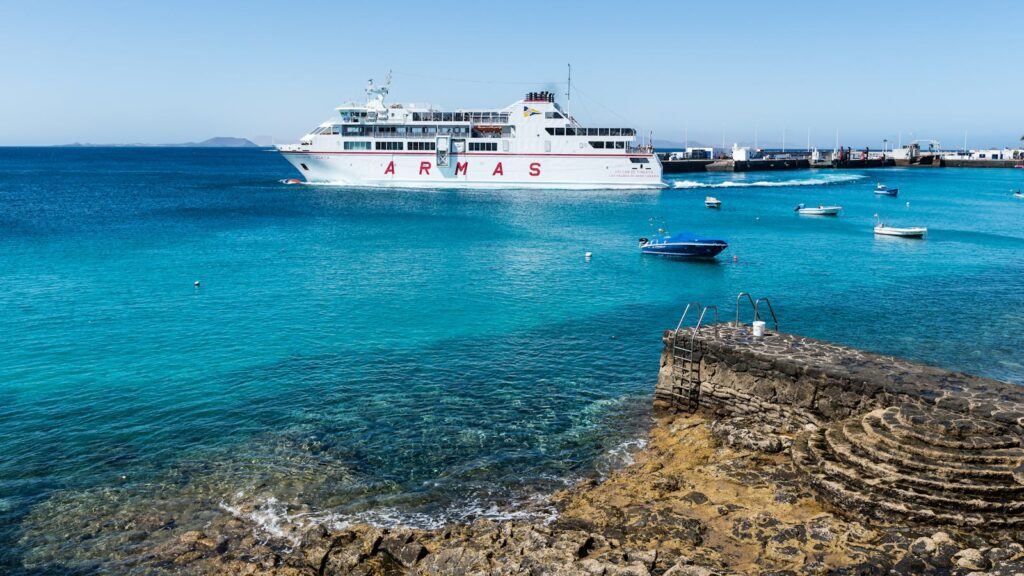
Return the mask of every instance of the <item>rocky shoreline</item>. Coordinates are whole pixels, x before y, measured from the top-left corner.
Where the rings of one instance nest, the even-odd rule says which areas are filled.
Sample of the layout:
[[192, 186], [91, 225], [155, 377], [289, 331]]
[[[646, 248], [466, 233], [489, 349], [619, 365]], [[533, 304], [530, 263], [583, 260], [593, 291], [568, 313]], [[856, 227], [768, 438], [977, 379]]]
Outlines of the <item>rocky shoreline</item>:
[[217, 518], [202, 532], [188, 532], [152, 552], [145, 566], [186, 572], [288, 575], [437, 575], [668, 576], [724, 574], [1024, 574], [1024, 392], [1021, 387], [939, 369], [777, 331], [756, 338], [741, 324], [719, 324], [701, 329], [667, 331], [655, 395], [656, 421], [636, 461], [600, 482], [586, 482], [555, 494], [549, 503], [558, 513], [502, 522], [484, 520], [432, 530], [365, 526], [290, 528], [270, 538], [245, 520], [253, 510]]
[[206, 530], [189, 532], [151, 552], [137, 569], [205, 574], [328, 575], [481, 575], [485, 574], [667, 576], [726, 574], [1024, 574], [1024, 548], [1020, 532], [889, 523], [866, 523], [833, 507], [813, 493], [787, 452], [800, 430], [769, 430], [746, 418], [707, 419], [701, 415], [661, 413], [635, 462], [601, 482], [586, 482], [554, 495], [552, 502], [559, 512], [555, 518], [498, 522], [485, 520], [433, 530], [384, 529], [362, 524], [335, 530], [322, 526], [270, 536], [240, 517], [227, 515], [213, 521]]
[[[502, 575], [555, 576], [703, 576], [714, 574], [863, 574], [1024, 575], [1024, 388], [774, 331], [755, 339], [744, 325], [722, 324], [703, 330], [666, 331], [655, 400], [655, 418], [645, 446], [634, 454], [634, 462], [598, 481], [583, 482], [556, 493], [533, 509], [509, 511], [507, 522], [484, 519], [432, 529], [346, 525], [300, 510], [274, 515], [254, 503], [203, 508], [199, 522], [177, 523], [189, 513], [180, 507], [205, 490], [197, 488], [157, 509], [125, 510], [123, 499], [86, 498], [89, 509], [84, 526], [65, 521], [65, 538], [50, 537], [42, 543], [62, 547], [71, 538], [80, 564], [104, 562], [100, 571], [151, 574], [256, 574], [278, 576]], [[68, 508], [55, 507], [44, 518], [64, 519]], [[126, 551], [118, 561], [105, 551]], [[330, 472], [313, 466], [316, 476]]]

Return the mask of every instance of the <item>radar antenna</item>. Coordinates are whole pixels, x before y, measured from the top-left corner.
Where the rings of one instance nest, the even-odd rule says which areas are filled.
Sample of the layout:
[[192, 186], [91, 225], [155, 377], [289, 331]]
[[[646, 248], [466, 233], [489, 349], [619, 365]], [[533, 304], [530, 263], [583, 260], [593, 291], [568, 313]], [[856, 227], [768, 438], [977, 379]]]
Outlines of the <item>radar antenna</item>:
[[389, 70], [382, 85], [376, 87], [372, 79], [369, 79], [366, 91], [368, 101], [377, 103], [383, 109], [383, 102], [386, 95], [388, 94], [392, 78], [392, 72]]

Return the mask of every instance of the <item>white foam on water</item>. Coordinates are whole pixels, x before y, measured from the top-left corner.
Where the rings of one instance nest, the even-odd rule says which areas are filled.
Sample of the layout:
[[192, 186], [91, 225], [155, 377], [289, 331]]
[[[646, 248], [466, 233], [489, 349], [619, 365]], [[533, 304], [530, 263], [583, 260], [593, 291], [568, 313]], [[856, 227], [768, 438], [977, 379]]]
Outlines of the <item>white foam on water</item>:
[[711, 188], [733, 188], [766, 187], [808, 186], [838, 184], [852, 182], [864, 179], [865, 175], [853, 174], [831, 174], [821, 177], [773, 181], [769, 180], [749, 181], [733, 180], [717, 183], [688, 180], [677, 181], [673, 183], [673, 188], [682, 189]]
[[[450, 524], [468, 524], [476, 520], [483, 519], [499, 522], [516, 520], [525, 521], [538, 520], [548, 525], [558, 517], [557, 510], [549, 503], [550, 495], [535, 495], [528, 498], [512, 501], [500, 507], [497, 503], [473, 500], [430, 513], [405, 511], [392, 507], [377, 508], [356, 513], [339, 513], [327, 511], [289, 514], [285, 505], [272, 496], [254, 505], [220, 503], [220, 508], [237, 518], [251, 524], [254, 537], [266, 544], [272, 540], [293, 547], [301, 543], [301, 534], [313, 526], [325, 526], [333, 530], [343, 530], [354, 525], [365, 524], [386, 528], [399, 526], [427, 530], [438, 529]], [[244, 496], [240, 492], [235, 499]]]
[[610, 451], [606, 459], [614, 465], [616, 464], [620, 467], [628, 466], [635, 463], [635, 454], [645, 448], [648, 442], [646, 438], [638, 438], [625, 441], [621, 443]]
[[[395, 507], [381, 507], [354, 513], [342, 513], [329, 510], [289, 513], [289, 506], [272, 496], [255, 498], [240, 490], [231, 498], [232, 504], [221, 500], [219, 507], [233, 516], [251, 524], [254, 536], [266, 543], [272, 540], [293, 547], [301, 543], [301, 534], [313, 526], [325, 526], [333, 530], [342, 530], [354, 525], [365, 524], [386, 528], [399, 526], [427, 530], [438, 529], [450, 524], [466, 524], [482, 519], [498, 522], [515, 521], [539, 521], [546, 525], [558, 519], [558, 511], [550, 502], [552, 494], [544, 493], [509, 499], [501, 503], [492, 500], [475, 498], [429, 512], [402, 510]], [[606, 478], [615, 471], [634, 463], [636, 454], [648, 445], [646, 437], [625, 439], [610, 449], [598, 460], [596, 470], [600, 478]], [[553, 476], [543, 475], [538, 479], [550, 483], [570, 487], [585, 479], [583, 476]]]
[[437, 512], [429, 513], [402, 511], [392, 507], [379, 508], [353, 514], [337, 514], [327, 523], [333, 530], [341, 530], [356, 524], [368, 524], [381, 527], [391, 527], [400, 526], [426, 530], [438, 529], [450, 524], [468, 524], [476, 520], [484, 519], [496, 522], [519, 520], [524, 521], [538, 520], [548, 525], [558, 517], [557, 509], [548, 503], [550, 495], [536, 495], [526, 499], [512, 502], [502, 507], [495, 503], [476, 500], [453, 506]]
[[646, 438], [634, 438], [622, 442], [607, 452], [597, 466], [600, 476], [605, 478], [615, 471], [635, 463], [635, 455], [646, 447], [648, 442]]
[[[250, 511], [244, 510], [242, 505], [231, 505], [223, 501], [219, 503], [219, 507], [233, 516], [239, 519], [251, 522], [253, 526], [253, 533], [256, 538], [270, 538], [287, 543], [293, 546], [300, 544], [299, 534], [312, 523], [304, 514], [288, 514], [286, 506], [272, 496], [256, 504]], [[240, 492], [236, 494], [236, 499], [240, 499], [244, 494]]]

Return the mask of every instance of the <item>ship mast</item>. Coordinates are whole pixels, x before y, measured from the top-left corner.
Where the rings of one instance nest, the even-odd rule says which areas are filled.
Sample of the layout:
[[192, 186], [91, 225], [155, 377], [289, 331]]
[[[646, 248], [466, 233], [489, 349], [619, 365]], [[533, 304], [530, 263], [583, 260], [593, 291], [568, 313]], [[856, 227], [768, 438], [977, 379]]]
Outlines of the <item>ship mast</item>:
[[568, 63], [568, 76], [566, 98], [567, 96], [566, 107], [566, 116], [575, 124], [570, 112], [571, 98], [571, 63]]

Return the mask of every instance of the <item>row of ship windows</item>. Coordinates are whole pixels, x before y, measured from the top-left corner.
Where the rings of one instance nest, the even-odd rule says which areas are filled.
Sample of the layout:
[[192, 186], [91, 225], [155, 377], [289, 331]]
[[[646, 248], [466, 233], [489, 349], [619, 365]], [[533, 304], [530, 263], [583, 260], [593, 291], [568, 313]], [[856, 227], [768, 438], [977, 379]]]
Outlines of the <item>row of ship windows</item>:
[[626, 141], [589, 141], [590, 146], [596, 149], [626, 149]]
[[468, 134], [470, 131], [469, 127], [451, 126], [398, 127], [393, 126], [335, 126], [319, 127], [310, 134], [315, 135], [372, 136], [378, 135], [421, 134]]
[[[373, 143], [373, 149], [391, 151], [406, 149], [412, 151], [432, 151], [436, 150], [434, 142], [421, 142], [379, 141]], [[626, 142], [620, 141], [589, 141], [590, 147], [597, 149], [626, 149]], [[497, 142], [468, 142], [468, 151], [498, 151], [498, 146]], [[371, 142], [361, 141], [345, 141], [343, 144], [344, 150], [371, 150]]]
[[[465, 126], [416, 126], [412, 127], [398, 126], [347, 126], [333, 125], [318, 128], [311, 133], [315, 135], [372, 136], [376, 134], [461, 134], [470, 132], [470, 128]], [[618, 136], [633, 137], [637, 133], [631, 128], [585, 128], [563, 127], [547, 127], [545, 129], [549, 135], [560, 136]], [[555, 112], [549, 114], [559, 114]]]
[[509, 113], [487, 112], [412, 112], [412, 121], [441, 121], [446, 122], [450, 121], [469, 122], [507, 123], [509, 118]]
[[549, 127], [545, 129], [550, 135], [563, 136], [635, 136], [635, 130], [631, 128], [575, 128], [571, 127], [561, 128], [555, 128]]
[[[433, 151], [437, 148], [434, 142], [410, 142], [406, 143], [399, 141], [382, 141], [373, 143], [373, 148], [377, 150], [393, 151], [406, 149], [412, 151]], [[469, 151], [497, 151], [498, 147], [497, 142], [469, 142], [468, 147]], [[343, 143], [344, 150], [371, 150], [371, 143], [363, 141], [347, 141]]]

